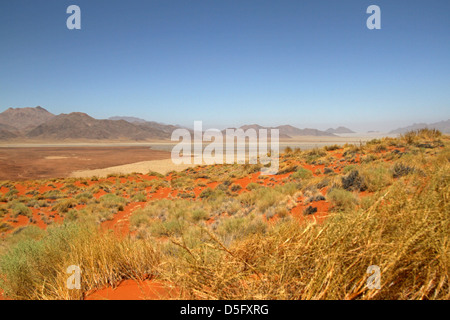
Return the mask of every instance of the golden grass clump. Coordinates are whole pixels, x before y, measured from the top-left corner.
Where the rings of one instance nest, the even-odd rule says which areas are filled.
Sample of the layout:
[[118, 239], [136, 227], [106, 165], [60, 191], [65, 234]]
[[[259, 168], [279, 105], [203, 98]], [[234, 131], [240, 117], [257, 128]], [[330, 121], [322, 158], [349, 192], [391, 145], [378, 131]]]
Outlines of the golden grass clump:
[[442, 136], [442, 134], [439, 130], [435, 129], [422, 128], [424, 129], [409, 131], [404, 134], [400, 134], [400, 139], [405, 141], [408, 144], [412, 144], [417, 142], [417, 141], [425, 139], [426, 140], [434, 140]]
[[[106, 285], [115, 285], [124, 279], [142, 279], [153, 274], [160, 258], [152, 242], [141, 240], [132, 240], [128, 238], [118, 238], [114, 233], [102, 233], [96, 228], [73, 223], [69, 223], [49, 228], [48, 233], [39, 239], [33, 239], [21, 241], [3, 255], [0, 261], [0, 271], [2, 275], [0, 285], [9, 299], [36, 299], [40, 300], [55, 299], [82, 299], [90, 290], [102, 288]], [[80, 266], [82, 274], [81, 290], [71, 290], [67, 288], [67, 280], [71, 274], [66, 274], [67, 268], [72, 265]]]

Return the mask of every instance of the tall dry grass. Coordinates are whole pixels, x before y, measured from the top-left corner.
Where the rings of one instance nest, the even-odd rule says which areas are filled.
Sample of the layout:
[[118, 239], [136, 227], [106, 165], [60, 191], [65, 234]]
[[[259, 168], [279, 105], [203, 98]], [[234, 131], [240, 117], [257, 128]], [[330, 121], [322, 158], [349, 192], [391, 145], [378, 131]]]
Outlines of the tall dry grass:
[[[47, 234], [40, 239], [21, 241], [4, 255], [0, 261], [0, 273], [2, 277], [0, 285], [9, 299], [81, 299], [89, 292], [94, 289], [98, 289], [108, 285], [114, 286], [124, 279], [141, 279], [152, 275], [160, 259], [160, 255], [151, 242], [142, 240], [132, 240], [128, 238], [118, 238], [114, 233], [103, 233], [94, 228], [73, 223], [50, 227]], [[67, 268], [72, 265], [80, 266], [81, 272], [81, 290], [72, 290], [67, 288], [67, 280], [71, 274], [66, 274]]]
[[434, 129], [422, 128], [424, 129], [412, 130], [400, 135], [400, 140], [404, 140], [406, 143], [411, 144], [416, 143], [420, 140], [426, 139], [428, 140], [437, 139], [442, 136], [442, 133], [438, 130]]
[[[196, 299], [449, 299], [450, 233], [450, 165], [446, 159], [434, 163], [425, 176], [417, 175], [399, 180], [385, 190], [384, 194], [366, 203], [364, 208], [334, 214], [322, 225], [295, 221], [283, 222], [269, 229], [263, 234], [254, 234], [227, 247], [215, 235], [208, 231], [209, 239], [204, 245], [185, 249], [190, 251], [185, 259], [173, 258], [168, 260], [172, 273], [162, 273], [167, 281], [173, 282], [184, 291], [189, 298]], [[366, 284], [369, 276], [366, 272], [370, 265], [378, 265], [381, 270], [381, 290], [369, 289]]]

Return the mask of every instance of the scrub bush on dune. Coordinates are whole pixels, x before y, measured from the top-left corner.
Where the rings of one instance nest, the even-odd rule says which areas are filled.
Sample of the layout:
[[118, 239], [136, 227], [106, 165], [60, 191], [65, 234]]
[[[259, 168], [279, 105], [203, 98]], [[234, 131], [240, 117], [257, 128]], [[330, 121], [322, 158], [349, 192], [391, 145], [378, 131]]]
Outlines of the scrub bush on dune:
[[365, 191], [367, 188], [364, 178], [360, 176], [360, 175], [358, 170], [352, 170], [347, 176], [343, 177], [342, 178], [342, 188], [348, 191]]

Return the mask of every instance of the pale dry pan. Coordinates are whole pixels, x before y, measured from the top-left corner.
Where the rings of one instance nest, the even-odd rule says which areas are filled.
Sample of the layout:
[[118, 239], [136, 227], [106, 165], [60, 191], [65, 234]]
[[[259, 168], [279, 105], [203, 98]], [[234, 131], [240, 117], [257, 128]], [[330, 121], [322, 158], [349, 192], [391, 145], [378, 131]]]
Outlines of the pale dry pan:
[[151, 171], [157, 172], [163, 174], [165, 174], [171, 171], [181, 171], [187, 169], [187, 168], [196, 166], [196, 164], [182, 164], [178, 165], [173, 163], [171, 159], [165, 159], [163, 160], [155, 160], [139, 162], [123, 165], [110, 167], [101, 169], [87, 170], [76, 171], [71, 174], [71, 177], [83, 178], [95, 176], [100, 177], [105, 177], [109, 174], [129, 174], [134, 172], [139, 173], [145, 174]]
[[[182, 171], [188, 168], [197, 166], [198, 164], [194, 163], [194, 159], [192, 159], [192, 164], [174, 164], [172, 159], [164, 159], [162, 160], [154, 160], [138, 162], [124, 165], [110, 167], [101, 169], [85, 170], [81, 170], [72, 172], [70, 176], [78, 178], [87, 178], [95, 176], [98, 177], [105, 177], [110, 174], [124, 174], [139, 173], [146, 174], [151, 171], [159, 173], [164, 175], [171, 171]], [[202, 165], [205, 165], [214, 163], [214, 160], [212, 158], [204, 157]], [[245, 156], [246, 161], [248, 161], [248, 155]], [[224, 155], [223, 163], [225, 163], [226, 159]]]

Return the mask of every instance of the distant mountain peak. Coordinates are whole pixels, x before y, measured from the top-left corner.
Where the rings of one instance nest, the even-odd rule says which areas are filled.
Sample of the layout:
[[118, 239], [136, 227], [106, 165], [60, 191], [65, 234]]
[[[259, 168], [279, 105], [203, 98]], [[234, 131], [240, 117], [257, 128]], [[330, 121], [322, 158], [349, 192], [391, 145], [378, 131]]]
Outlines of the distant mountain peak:
[[355, 132], [348, 128], [341, 126], [337, 128], [336, 129], [332, 128], [327, 129], [326, 132], [334, 134], [340, 134], [355, 133]]
[[439, 130], [444, 133], [450, 133], [450, 119], [447, 120], [429, 124], [423, 123], [415, 123], [412, 125], [405, 127], [400, 128], [393, 130], [388, 133], [394, 134], [398, 134], [405, 133], [409, 131], [417, 130], [425, 128], [431, 129], [435, 129]]
[[36, 106], [38, 107], [35, 107], [35, 109], [47, 112], [49, 111], [44, 108], [40, 106]]
[[113, 120], [115, 121], [120, 120], [124, 120], [131, 123], [143, 123], [148, 122], [145, 120], [137, 117], [125, 116], [112, 116], [114, 117], [109, 117], [108, 120]]
[[55, 115], [49, 112], [45, 109], [39, 106], [33, 108], [29, 107], [23, 108], [9, 108], [0, 114], [0, 123], [12, 126], [18, 130], [26, 130], [24, 129], [35, 127], [47, 121], [55, 116]]
[[[244, 130], [251, 129], [256, 129], [254, 130], [265, 129], [269, 130], [272, 129], [279, 129], [279, 138], [291, 138], [297, 136], [334, 136], [334, 134], [323, 131], [316, 129], [307, 128], [303, 129], [300, 129], [291, 125], [282, 125], [275, 127], [265, 127], [258, 124], [254, 124], [250, 125], [244, 125], [239, 128]], [[233, 127], [229, 129], [234, 129]], [[226, 128], [225, 130], [222, 132], [225, 132]]]

